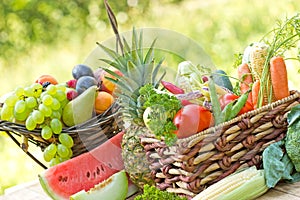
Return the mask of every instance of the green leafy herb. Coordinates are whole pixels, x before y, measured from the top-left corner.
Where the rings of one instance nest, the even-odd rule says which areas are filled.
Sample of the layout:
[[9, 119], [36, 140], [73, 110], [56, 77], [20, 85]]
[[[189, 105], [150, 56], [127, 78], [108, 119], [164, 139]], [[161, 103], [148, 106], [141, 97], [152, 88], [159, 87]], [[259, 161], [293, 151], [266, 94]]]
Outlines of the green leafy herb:
[[144, 99], [143, 106], [145, 110], [144, 115], [144, 122], [145, 124], [157, 138], [163, 137], [167, 145], [171, 145], [175, 142], [177, 138], [174, 132], [177, 128], [173, 123], [173, 119], [178, 110], [181, 108], [181, 102], [174, 96], [156, 89], [150, 84], [144, 85], [139, 91], [140, 95], [140, 99]]
[[[270, 59], [274, 56], [283, 55], [285, 52], [297, 47], [297, 43], [299, 42], [300, 38], [300, 19], [299, 14], [296, 14], [296, 15], [284, 21], [280, 21], [278, 20], [277, 26], [271, 31], [263, 37], [261, 41], [268, 45], [269, 46], [268, 51], [264, 65], [262, 75], [260, 82], [260, 90], [261, 92], [265, 89], [263, 88], [268, 88], [268, 77], [270, 76], [270, 72], [269, 67]], [[261, 106], [263, 97], [264, 96], [260, 95], [258, 101]], [[299, 58], [295, 58], [293, 59], [299, 60]]]
[[144, 187], [144, 189], [143, 194], [136, 196], [134, 200], [187, 200], [187, 198], [183, 197], [181, 197], [173, 193], [170, 193], [166, 191], [162, 191], [157, 188], [154, 186], [150, 186], [146, 184]]
[[242, 64], [242, 62], [243, 54], [241, 53], [238, 53], [234, 54], [234, 60], [233, 67], [236, 68], [241, 64]]
[[299, 133], [300, 125], [300, 105], [296, 105], [298, 106], [294, 106], [288, 114], [287, 119], [288, 117], [288, 124], [289, 122], [288, 130], [286, 136], [286, 142], [285, 146], [287, 153], [295, 166], [296, 169], [299, 173], [300, 171], [300, 131]]

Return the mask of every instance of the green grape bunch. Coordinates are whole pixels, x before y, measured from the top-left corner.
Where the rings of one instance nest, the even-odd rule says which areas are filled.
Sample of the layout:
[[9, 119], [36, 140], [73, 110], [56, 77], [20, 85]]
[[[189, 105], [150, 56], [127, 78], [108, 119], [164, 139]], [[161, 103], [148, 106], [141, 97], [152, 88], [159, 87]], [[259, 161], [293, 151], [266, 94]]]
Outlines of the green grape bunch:
[[64, 106], [68, 103], [67, 95], [67, 86], [64, 84], [47, 84], [46, 86], [39, 83], [34, 83], [29, 86], [25, 87], [18, 86], [15, 90], [8, 95], [4, 101], [1, 111], [1, 119], [11, 122], [25, 124], [26, 129], [30, 131], [39, 128], [41, 129], [41, 136], [44, 140], [51, 141], [50, 145], [45, 148], [43, 152], [44, 160], [52, 166], [62, 162], [72, 157], [72, 147], [74, 144], [73, 138], [69, 135], [65, 133], [62, 133], [63, 125], [61, 117]]

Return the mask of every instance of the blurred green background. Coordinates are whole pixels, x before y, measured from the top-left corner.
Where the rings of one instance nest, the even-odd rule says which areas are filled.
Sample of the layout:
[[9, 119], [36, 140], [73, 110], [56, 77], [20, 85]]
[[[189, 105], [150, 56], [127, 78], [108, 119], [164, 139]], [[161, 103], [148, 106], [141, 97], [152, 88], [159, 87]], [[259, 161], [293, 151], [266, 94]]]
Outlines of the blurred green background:
[[[43, 74], [52, 74], [61, 82], [70, 79], [73, 66], [84, 61], [89, 54], [96, 46], [97, 41], [101, 42], [114, 36], [108, 21], [102, 1], [90, 0], [75, 0], [71, 1], [63, 0], [50, 1], [46, 0], [1, 0], [0, 6], [0, 95], [7, 93], [19, 85], [27, 85], [31, 83], [39, 76]], [[109, 1], [111, 6], [115, 13], [119, 24], [120, 31], [130, 31], [134, 25], [137, 28], [155, 27], [167, 29], [178, 32], [192, 39], [200, 45], [211, 58], [216, 66], [233, 75], [236, 73], [233, 67], [234, 54], [242, 52], [247, 45], [260, 39], [275, 26], [276, 21], [293, 15], [300, 10], [300, 6], [297, 0], [274, 1], [270, 0], [211, 0], [207, 1], [201, 0], [121, 0], [119, 1]], [[17, 184], [35, 179], [44, 170], [33, 161], [3, 133], [0, 133], [0, 195], [6, 188]], [[299, 65], [289, 65], [289, 74], [292, 86], [296, 88], [300, 86], [297, 82]], [[36, 156], [42, 160], [39, 149], [31, 145], [30, 149]]]

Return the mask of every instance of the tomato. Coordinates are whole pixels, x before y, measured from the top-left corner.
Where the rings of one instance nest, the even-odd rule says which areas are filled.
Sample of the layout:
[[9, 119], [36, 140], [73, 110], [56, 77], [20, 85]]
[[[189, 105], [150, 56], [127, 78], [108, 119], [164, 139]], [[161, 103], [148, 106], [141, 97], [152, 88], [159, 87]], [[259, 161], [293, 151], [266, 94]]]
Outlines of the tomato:
[[189, 104], [180, 109], [176, 114], [173, 120], [173, 122], [177, 128], [178, 129], [174, 132], [176, 133], [178, 138], [185, 138], [197, 133], [205, 129], [206, 129], [212, 125], [213, 119], [212, 113], [210, 111], [203, 107], [195, 104]]
[[[239, 98], [240, 97], [234, 94], [228, 93], [224, 95], [222, 95], [219, 99], [220, 105], [222, 110], [224, 109], [226, 105], [235, 100]], [[243, 108], [242, 108], [238, 114], [239, 115], [240, 115], [249, 111], [253, 110], [254, 108], [252, 104], [248, 101], [247, 101]]]

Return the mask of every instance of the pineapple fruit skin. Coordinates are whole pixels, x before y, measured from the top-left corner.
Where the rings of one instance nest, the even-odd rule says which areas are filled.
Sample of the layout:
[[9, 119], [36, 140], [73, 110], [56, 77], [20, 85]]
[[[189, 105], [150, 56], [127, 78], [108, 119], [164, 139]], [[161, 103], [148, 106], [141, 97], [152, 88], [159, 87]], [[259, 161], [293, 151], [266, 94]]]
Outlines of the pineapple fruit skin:
[[146, 127], [142, 126], [134, 125], [130, 125], [126, 130], [123, 136], [122, 145], [122, 157], [124, 162], [125, 170], [129, 175], [131, 181], [141, 189], [142, 189], [145, 184], [152, 185], [156, 184], [155, 183], [152, 176], [151, 177], [151, 172], [149, 167], [151, 164], [147, 159], [145, 151], [140, 141], [140, 135], [144, 134], [150, 131]]

